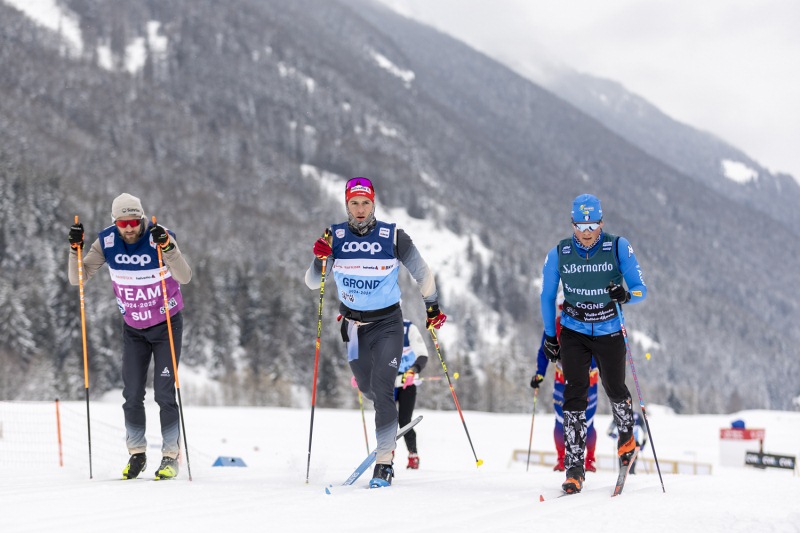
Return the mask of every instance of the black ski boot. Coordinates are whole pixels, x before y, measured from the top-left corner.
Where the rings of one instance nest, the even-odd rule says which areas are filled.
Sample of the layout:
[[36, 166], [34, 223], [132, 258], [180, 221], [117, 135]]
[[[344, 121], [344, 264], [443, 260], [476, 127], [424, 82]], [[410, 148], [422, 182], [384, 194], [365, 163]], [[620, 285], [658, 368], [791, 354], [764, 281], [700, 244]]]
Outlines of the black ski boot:
[[128, 462], [123, 471], [123, 479], [135, 479], [145, 468], [147, 463], [146, 454], [144, 453], [131, 454]]
[[584, 468], [578, 466], [569, 469], [566, 474], [567, 478], [562, 485], [562, 490], [568, 494], [572, 494], [581, 492], [585, 476]]
[[370, 481], [370, 488], [377, 488], [389, 486], [391, 485], [394, 473], [392, 465], [382, 464], [376, 464], [373, 474], [373, 477]]

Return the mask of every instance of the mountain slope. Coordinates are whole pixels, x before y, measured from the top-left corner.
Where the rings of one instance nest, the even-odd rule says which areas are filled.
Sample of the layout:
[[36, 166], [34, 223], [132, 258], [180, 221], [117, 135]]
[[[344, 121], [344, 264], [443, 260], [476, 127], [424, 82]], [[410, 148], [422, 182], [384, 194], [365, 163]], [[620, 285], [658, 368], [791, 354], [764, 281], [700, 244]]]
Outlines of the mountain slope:
[[675, 121], [641, 98], [629, 92], [618, 83], [565, 70], [547, 84], [548, 88], [634, 144], [685, 174], [705, 184], [738, 204], [750, 206], [779, 222], [788, 221], [796, 222], [800, 216], [793, 207], [800, 201], [800, 185], [789, 175], [772, 173], [738, 149], [712, 135]]
[[[797, 393], [798, 367], [786, 356], [762, 366], [763, 352], [790, 354], [800, 339], [792, 326], [792, 259], [799, 251], [784, 226], [652, 157], [558, 97], [460, 43], [367, 2], [306, 0], [294, 2], [178, 0], [171, 3], [70, 0], [64, 2], [81, 22], [82, 53], [65, 53], [57, 37], [2, 3], [3, 29], [0, 148], [3, 155], [2, 264], [11, 281], [2, 301], [22, 301], [20, 317], [43, 325], [25, 354], [33, 362], [14, 367], [20, 379], [5, 386], [8, 397], [42, 397], [54, 389], [69, 398], [83, 393], [80, 338], [75, 333], [75, 295], [65, 290], [66, 230], [76, 212], [92, 232], [107, 225], [110, 200], [124, 190], [144, 198], [145, 210], [176, 231], [195, 268], [195, 279], [184, 288], [187, 304], [183, 365], [207, 379], [207, 403], [299, 405], [310, 397], [317, 294], [305, 288], [301, 277], [311, 258], [310, 245], [326, 225], [344, 219], [341, 192], [346, 176], [373, 176], [378, 186], [378, 213], [409, 229], [437, 276], [448, 321], [440, 336], [448, 366], [461, 372], [459, 400], [471, 408], [505, 411], [529, 409], [528, 383], [541, 333], [536, 282], [546, 251], [569, 233], [570, 199], [584, 191], [603, 198], [608, 231], [626, 235], [635, 246], [651, 292], [646, 302], [627, 313], [629, 331], [654, 342], [653, 359], [638, 369], [648, 400], [668, 403], [680, 411], [722, 411], [733, 408], [786, 406]], [[92, 383], [102, 391], [118, 385], [118, 321], [103, 273], [87, 286]], [[320, 403], [333, 406], [352, 404], [331, 289], [326, 300]], [[406, 276], [404, 311], [419, 321], [423, 311]], [[140, 69], [121, 68], [141, 41], [147, 53]], [[449, 406], [447, 390], [421, 399], [424, 405]], [[4, 337], [19, 339], [24, 326], [3, 322]], [[730, 391], [731, 383], [749, 382], [747, 392]], [[774, 265], [768, 278], [762, 275], [765, 260]], [[17, 219], [17, 213], [48, 213]], [[644, 344], [634, 344], [637, 360]]]

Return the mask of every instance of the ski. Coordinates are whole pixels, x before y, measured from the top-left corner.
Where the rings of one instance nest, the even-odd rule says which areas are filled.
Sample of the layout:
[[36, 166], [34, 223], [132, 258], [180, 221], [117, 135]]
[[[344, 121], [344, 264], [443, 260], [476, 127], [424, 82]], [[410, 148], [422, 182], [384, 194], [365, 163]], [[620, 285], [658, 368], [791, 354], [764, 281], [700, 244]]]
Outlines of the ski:
[[638, 455], [640, 449], [637, 445], [634, 450], [633, 454], [626, 468], [621, 468], [617, 480], [612, 496], [613, 497], [617, 496], [622, 493], [626, 480], [632, 466]]
[[539, 497], [539, 502], [543, 502], [567, 496], [575, 495], [576, 494], [580, 494], [579, 492], [571, 493], [567, 493], [563, 491], [560, 491], [557, 495], [553, 496], [549, 496], [545, 498], [544, 494], [540, 494]]
[[[344, 486], [352, 485], [372, 464], [376, 460], [377, 454], [377, 448], [371, 452], [353, 472], [341, 485]], [[408, 424], [399, 429], [396, 436], [396, 440], [398, 440], [415, 426], [422, 420], [423, 416], [418, 416]], [[332, 484], [324, 490], [327, 494], [331, 494], [330, 488], [332, 488]]]
[[[377, 455], [377, 449], [374, 449], [367, 457], [342, 484], [344, 486], [353, 484], [366, 470], [376, 459]], [[398, 440], [415, 426], [422, 420], [423, 416], [419, 416], [406, 425], [399, 429], [396, 436], [396, 440]]]

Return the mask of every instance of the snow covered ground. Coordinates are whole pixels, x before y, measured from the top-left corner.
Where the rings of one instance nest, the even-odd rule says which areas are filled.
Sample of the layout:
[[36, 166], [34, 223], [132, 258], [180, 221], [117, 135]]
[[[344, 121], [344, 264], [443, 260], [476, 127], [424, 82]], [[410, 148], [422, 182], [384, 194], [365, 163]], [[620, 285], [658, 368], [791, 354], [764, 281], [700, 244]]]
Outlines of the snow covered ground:
[[[713, 475], [664, 474], [664, 494], [657, 474], [643, 472], [630, 478], [621, 498], [609, 498], [616, 474], [607, 470], [589, 474], [582, 494], [552, 500], [565, 476], [539, 464], [526, 471], [525, 462], [511, 461], [514, 449], [527, 450], [532, 416], [464, 412], [467, 427], [483, 467], [477, 468], [458, 412], [418, 410], [424, 419], [418, 427], [421, 468], [417, 471], [405, 470], [406, 446], [399, 444], [395, 483], [391, 488], [367, 490], [368, 473], [352, 487], [337, 487], [367, 454], [360, 411], [316, 409], [309, 484], [305, 484], [309, 431], [310, 409], [184, 407], [193, 481], [189, 481], [185, 461], [178, 480], [153, 481], [153, 473], [160, 460], [157, 412], [148, 393], [149, 465], [139, 480], [122, 481], [119, 474], [127, 459], [122, 428], [121, 400], [91, 402], [93, 480], [89, 477], [85, 402], [64, 402], [60, 404], [64, 466], [59, 467], [54, 403], [0, 403], [0, 532], [95, 532], [173, 528], [184, 531], [428, 531], [505, 532], [570, 530], [671, 532], [800, 531], [800, 478], [792, 471], [720, 466], [720, 430], [739, 417], [751, 428], [765, 428], [765, 452], [796, 456], [800, 450], [800, 412], [749, 411], [728, 415], [678, 416], [652, 405], [647, 411], [662, 471], [670, 461], [712, 463]], [[533, 450], [552, 451], [552, 414], [539, 412], [535, 420]], [[598, 454], [613, 453], [613, 441], [604, 434], [610, 417], [598, 416]], [[247, 467], [211, 467], [218, 456], [242, 458]], [[367, 411], [370, 445], [375, 446], [370, 405]], [[648, 445], [643, 457], [653, 457]], [[323, 489], [333, 483], [331, 496]]]

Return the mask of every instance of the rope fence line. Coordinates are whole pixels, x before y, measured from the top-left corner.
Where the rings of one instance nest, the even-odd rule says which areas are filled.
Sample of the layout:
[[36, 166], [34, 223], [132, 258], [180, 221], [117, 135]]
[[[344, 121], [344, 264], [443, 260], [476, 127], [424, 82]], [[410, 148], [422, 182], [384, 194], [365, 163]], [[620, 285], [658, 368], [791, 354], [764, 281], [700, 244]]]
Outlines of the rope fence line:
[[[702, 475], [711, 475], [713, 471], [712, 463], [707, 463], [685, 460], [661, 460], [665, 472], [675, 474]], [[530, 457], [530, 464], [552, 467], [556, 463], [557, 455], [554, 451], [546, 451], [532, 450]], [[617, 471], [619, 467], [616, 456], [601, 454], [597, 454], [595, 465], [599, 471]], [[640, 456], [637, 459], [636, 473], [644, 473], [648, 474], [656, 472], [655, 462], [652, 458]], [[529, 451], [521, 449], [514, 449], [509, 465], [517, 462], [525, 464]]]
[[[86, 412], [81, 401], [0, 401], [0, 469], [9, 470], [32, 468], [60, 468], [85, 471], [88, 466], [88, 444], [86, 432]], [[92, 408], [92, 447], [95, 470], [106, 476], [120, 474], [128, 458], [125, 442], [125, 433], [122, 410], [117, 405], [110, 409], [96, 409]], [[148, 430], [147, 439], [149, 444], [148, 455], [160, 456], [161, 441], [158, 418], [148, 417], [155, 431]], [[191, 447], [190, 452], [204, 457], [206, 463], [211, 464], [213, 456]], [[112, 412], [118, 422], [108, 423], [103, 416], [110, 417]]]

